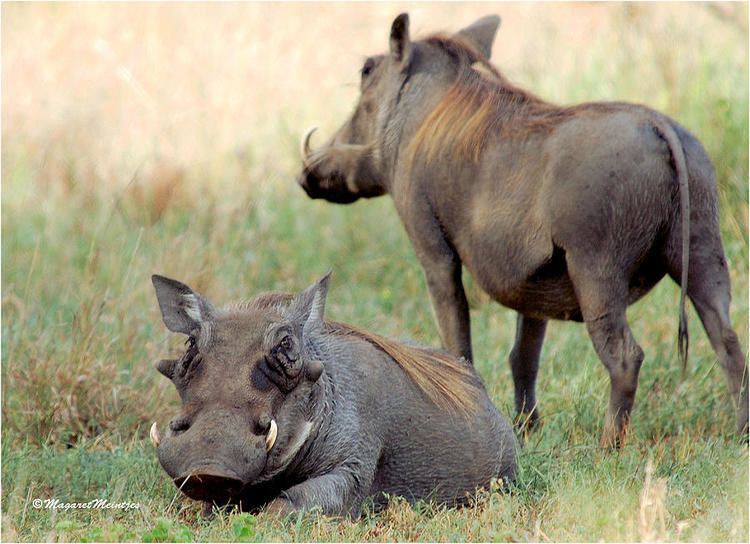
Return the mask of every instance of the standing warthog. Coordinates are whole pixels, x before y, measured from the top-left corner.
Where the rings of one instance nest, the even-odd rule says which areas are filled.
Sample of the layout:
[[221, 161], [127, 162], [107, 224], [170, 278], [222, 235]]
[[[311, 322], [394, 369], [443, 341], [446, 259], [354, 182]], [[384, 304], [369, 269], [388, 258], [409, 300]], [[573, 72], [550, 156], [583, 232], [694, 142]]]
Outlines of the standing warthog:
[[509, 480], [515, 473], [515, 438], [509, 423], [498, 414], [474, 370], [446, 352], [408, 346], [350, 326], [323, 321], [329, 275], [295, 297], [270, 293], [220, 310], [179, 281], [155, 275], [152, 279], [165, 325], [172, 331], [189, 335], [187, 352], [178, 360], [162, 360], [156, 367], [175, 384], [183, 404], [181, 414], [172, 420], [163, 438], [154, 422], [151, 434], [161, 465], [185, 494], [208, 505], [234, 503], [249, 510], [265, 505], [277, 512], [316, 507], [329, 514], [357, 513], [364, 498], [372, 497], [376, 505], [383, 502], [386, 494], [460, 504], [470, 492], [498, 477]]
[[567, 107], [552, 105], [510, 83], [488, 60], [500, 18], [489, 15], [454, 35], [438, 35], [411, 42], [408, 15], [401, 14], [392, 22], [389, 53], [368, 58], [361, 70], [361, 96], [352, 116], [323, 148], [311, 151], [309, 131], [302, 141], [303, 169], [298, 181], [310, 197], [343, 203], [390, 193], [424, 270], [443, 343], [452, 352], [472, 360], [469, 311], [461, 277], [464, 264], [479, 284], [496, 301], [518, 312], [516, 339], [510, 355], [518, 414], [533, 424], [538, 417], [535, 384], [547, 319], [584, 321], [596, 351], [610, 374], [612, 390], [601, 443], [616, 446], [627, 428], [643, 356], [626, 320], [626, 307], [646, 294], [666, 273], [681, 286], [679, 344], [683, 365], [687, 358], [686, 294], [692, 301], [729, 380], [732, 396], [740, 400], [739, 429], [746, 432], [748, 419], [746, 367], [742, 350], [729, 322], [730, 282], [719, 230], [716, 182], [711, 164], [700, 142], [672, 119], [643, 106], [624, 103], [588, 103]]

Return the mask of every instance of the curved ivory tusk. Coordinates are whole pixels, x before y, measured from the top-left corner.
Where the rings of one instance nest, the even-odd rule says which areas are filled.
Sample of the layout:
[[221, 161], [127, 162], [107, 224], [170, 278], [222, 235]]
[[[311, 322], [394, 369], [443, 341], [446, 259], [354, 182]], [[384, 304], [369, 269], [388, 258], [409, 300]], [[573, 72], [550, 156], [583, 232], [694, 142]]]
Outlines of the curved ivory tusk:
[[270, 423], [270, 427], [265, 442], [267, 451], [270, 451], [274, 444], [276, 440], [278, 430], [276, 422], [272, 419]]
[[306, 133], [302, 139], [300, 149], [302, 157], [306, 164], [312, 151], [310, 145], [310, 139], [312, 135], [317, 129], [317, 127], [311, 127]]
[[160, 444], [161, 438], [157, 428], [157, 424], [158, 423], [154, 422], [151, 427], [150, 430], [150, 439], [153, 445], [158, 448]]

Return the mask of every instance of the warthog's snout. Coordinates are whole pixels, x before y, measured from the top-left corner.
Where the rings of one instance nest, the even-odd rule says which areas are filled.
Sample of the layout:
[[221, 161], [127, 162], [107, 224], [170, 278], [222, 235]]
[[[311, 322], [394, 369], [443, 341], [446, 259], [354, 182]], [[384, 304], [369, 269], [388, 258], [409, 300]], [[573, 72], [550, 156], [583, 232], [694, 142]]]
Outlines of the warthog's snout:
[[239, 493], [245, 484], [239, 476], [227, 467], [215, 465], [206, 465], [196, 468], [173, 480], [175, 485], [186, 495], [192, 499], [220, 504], [227, 502]]
[[257, 427], [258, 432], [236, 432], [247, 425], [237, 414], [224, 410], [211, 413], [190, 423], [181, 416], [171, 421], [164, 435], [159, 432], [157, 424], [153, 424], [150, 431], [150, 438], [157, 450], [160, 463], [171, 477], [176, 486], [190, 498], [219, 504], [230, 502], [261, 473], [267, 461], [268, 454], [275, 446], [278, 430], [277, 422], [269, 416], [261, 417]]
[[311, 199], [325, 199], [331, 202], [341, 204], [349, 204], [359, 199], [359, 196], [345, 190], [346, 182], [342, 176], [335, 172], [330, 173], [326, 176], [321, 175], [320, 171], [314, 167], [309, 167], [305, 166], [297, 178], [297, 183]]
[[306, 169], [308, 168], [304, 168], [297, 177], [296, 182], [305, 192], [312, 199], [321, 198], [319, 187], [319, 179], [315, 176], [310, 174], [312, 173]]
[[315, 126], [306, 132], [301, 141], [300, 149], [303, 165], [302, 171], [297, 178], [297, 182], [311, 199], [325, 199], [331, 202], [343, 204], [349, 204], [359, 199], [361, 196], [351, 191], [347, 184], [345, 175], [336, 169], [331, 169], [328, 155], [337, 146], [332, 143], [325, 145], [320, 150], [313, 151], [310, 142], [312, 134], [316, 131]]

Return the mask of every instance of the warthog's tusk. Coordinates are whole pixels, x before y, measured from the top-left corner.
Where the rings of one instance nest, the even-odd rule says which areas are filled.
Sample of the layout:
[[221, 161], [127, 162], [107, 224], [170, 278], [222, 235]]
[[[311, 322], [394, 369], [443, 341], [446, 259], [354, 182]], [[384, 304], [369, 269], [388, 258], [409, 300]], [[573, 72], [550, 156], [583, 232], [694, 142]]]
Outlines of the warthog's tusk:
[[317, 129], [317, 127], [311, 127], [306, 133], [302, 139], [300, 149], [304, 164], [306, 164], [312, 151], [310, 145], [310, 139], [312, 135]]
[[161, 438], [157, 428], [157, 424], [158, 423], [154, 422], [151, 427], [150, 430], [150, 439], [153, 445], [158, 448], [160, 444]]
[[274, 444], [276, 440], [278, 430], [276, 422], [272, 419], [270, 423], [270, 427], [265, 442], [267, 451], [270, 451]]

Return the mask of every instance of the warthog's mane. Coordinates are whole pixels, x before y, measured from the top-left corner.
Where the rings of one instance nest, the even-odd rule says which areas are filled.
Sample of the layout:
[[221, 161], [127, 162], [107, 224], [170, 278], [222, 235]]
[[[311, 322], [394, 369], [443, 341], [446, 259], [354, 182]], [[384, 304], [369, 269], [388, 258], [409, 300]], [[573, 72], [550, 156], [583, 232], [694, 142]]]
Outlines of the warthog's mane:
[[244, 300], [228, 304], [222, 308], [223, 312], [228, 313], [241, 313], [256, 310], [270, 310], [282, 313], [286, 308], [293, 298], [292, 294], [274, 292], [260, 294], [251, 299]]
[[598, 104], [584, 104], [568, 107], [554, 105], [511, 83], [472, 44], [458, 36], [433, 35], [423, 41], [443, 50], [458, 62], [457, 74], [454, 82], [421, 124], [410, 144], [411, 158], [431, 161], [441, 156], [479, 161], [485, 145], [493, 135], [504, 133], [512, 135], [529, 134], [536, 131], [548, 131], [564, 120], [585, 111], [593, 112], [610, 109], [616, 105]]
[[[470, 364], [445, 352], [395, 341], [351, 325], [337, 322], [325, 322], [325, 333], [341, 336], [353, 336], [363, 340], [384, 352], [397, 363], [409, 378], [430, 401], [447, 411], [468, 417], [479, 412], [483, 386]], [[292, 295], [281, 293], [264, 293], [250, 300], [226, 306], [225, 310], [236, 312], [255, 310], [271, 310], [281, 313], [292, 299]]]

